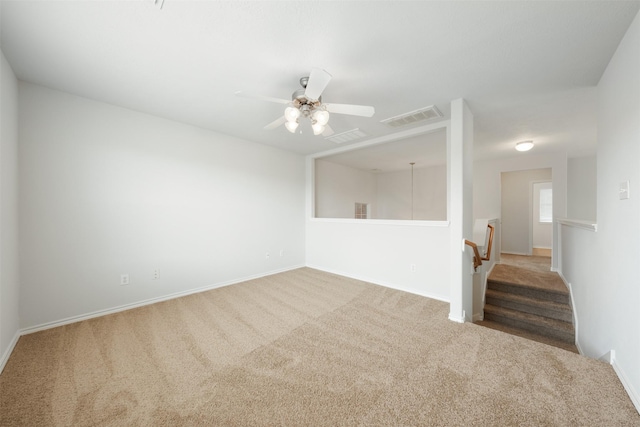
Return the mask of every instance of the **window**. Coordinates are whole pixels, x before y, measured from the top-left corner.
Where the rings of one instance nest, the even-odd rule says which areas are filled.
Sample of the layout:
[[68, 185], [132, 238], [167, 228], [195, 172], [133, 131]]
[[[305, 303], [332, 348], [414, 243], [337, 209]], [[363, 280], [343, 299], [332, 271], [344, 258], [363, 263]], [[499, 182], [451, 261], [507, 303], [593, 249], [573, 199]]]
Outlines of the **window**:
[[539, 222], [544, 223], [552, 223], [552, 189], [540, 189], [539, 198]]
[[368, 210], [368, 205], [365, 203], [360, 203], [356, 202], [355, 205], [355, 218], [358, 219], [366, 219], [368, 218], [367, 214]]

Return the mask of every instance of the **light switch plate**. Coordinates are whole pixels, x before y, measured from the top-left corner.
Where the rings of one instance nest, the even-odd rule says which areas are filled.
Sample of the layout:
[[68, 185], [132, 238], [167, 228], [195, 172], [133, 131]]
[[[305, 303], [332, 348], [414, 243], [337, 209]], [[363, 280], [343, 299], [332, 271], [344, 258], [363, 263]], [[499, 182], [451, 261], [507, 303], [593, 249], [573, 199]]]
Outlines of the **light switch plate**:
[[625, 181], [625, 182], [620, 183], [619, 192], [619, 196], [620, 200], [628, 199], [630, 198], [629, 189], [629, 181]]

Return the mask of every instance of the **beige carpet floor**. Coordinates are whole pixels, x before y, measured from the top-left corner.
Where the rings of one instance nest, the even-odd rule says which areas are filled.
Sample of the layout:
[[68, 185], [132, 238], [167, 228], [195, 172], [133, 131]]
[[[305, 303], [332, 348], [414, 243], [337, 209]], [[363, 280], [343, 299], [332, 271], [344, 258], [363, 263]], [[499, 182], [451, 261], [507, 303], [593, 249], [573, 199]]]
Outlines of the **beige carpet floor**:
[[503, 426], [640, 426], [640, 418], [610, 365], [566, 351], [468, 323], [458, 324], [447, 320], [449, 304], [313, 270], [304, 268], [21, 337], [0, 378], [0, 424], [4, 426], [73, 426], [288, 425], [292, 426], [381, 425]]

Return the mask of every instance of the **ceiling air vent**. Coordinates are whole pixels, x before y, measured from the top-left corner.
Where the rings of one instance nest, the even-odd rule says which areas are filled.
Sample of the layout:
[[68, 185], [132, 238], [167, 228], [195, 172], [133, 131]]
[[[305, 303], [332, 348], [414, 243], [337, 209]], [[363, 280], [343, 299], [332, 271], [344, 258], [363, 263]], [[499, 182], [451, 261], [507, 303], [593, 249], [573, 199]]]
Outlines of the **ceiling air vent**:
[[433, 105], [386, 119], [380, 122], [389, 126], [389, 127], [396, 128], [414, 124], [418, 122], [444, 117], [437, 107]]
[[351, 130], [333, 135], [324, 139], [331, 141], [335, 143], [342, 143], [351, 141], [365, 137], [367, 134], [357, 128]]

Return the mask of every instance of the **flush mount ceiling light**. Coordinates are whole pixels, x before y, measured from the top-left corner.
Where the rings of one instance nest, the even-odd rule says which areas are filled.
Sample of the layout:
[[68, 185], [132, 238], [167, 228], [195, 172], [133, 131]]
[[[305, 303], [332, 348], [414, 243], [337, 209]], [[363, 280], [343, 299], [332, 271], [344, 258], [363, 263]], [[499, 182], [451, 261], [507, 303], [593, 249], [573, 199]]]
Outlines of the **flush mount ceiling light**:
[[370, 117], [375, 113], [374, 107], [368, 106], [345, 104], [323, 104], [321, 95], [332, 77], [327, 71], [314, 67], [308, 77], [302, 77], [299, 81], [302, 88], [295, 91], [289, 100], [257, 95], [247, 94], [239, 90], [235, 95], [288, 105], [283, 115], [263, 128], [268, 129], [274, 129], [283, 124], [289, 132], [295, 133], [299, 126], [299, 119], [309, 118], [314, 135], [332, 136], [333, 132], [328, 123], [331, 113]]
[[515, 147], [517, 151], [522, 151], [520, 152], [528, 151], [532, 149], [534, 145], [533, 141], [527, 140], [529, 141], [522, 141], [517, 143]]

